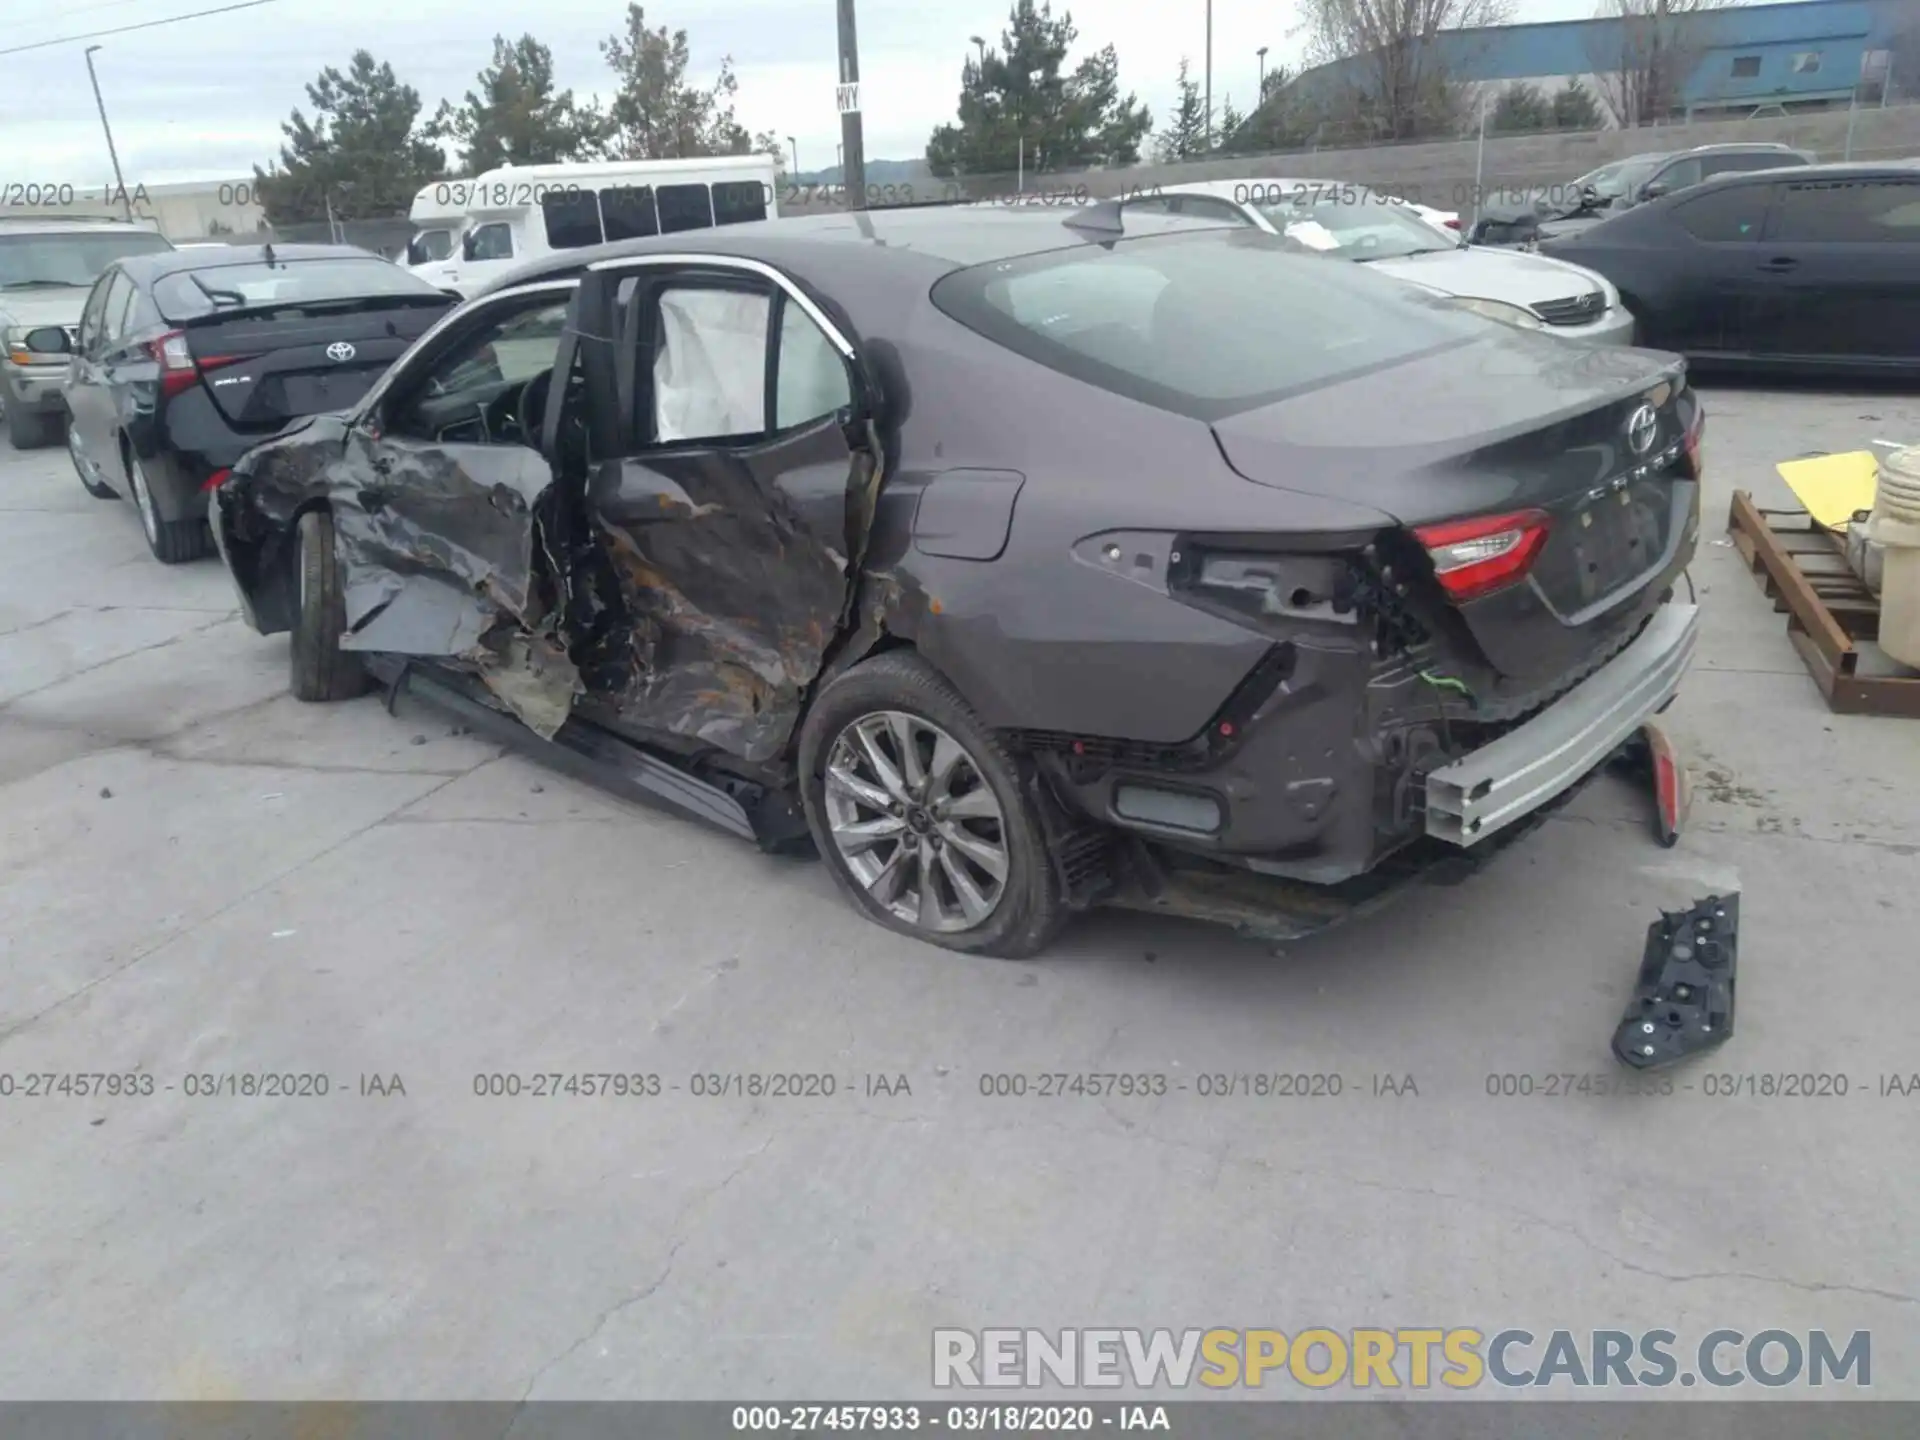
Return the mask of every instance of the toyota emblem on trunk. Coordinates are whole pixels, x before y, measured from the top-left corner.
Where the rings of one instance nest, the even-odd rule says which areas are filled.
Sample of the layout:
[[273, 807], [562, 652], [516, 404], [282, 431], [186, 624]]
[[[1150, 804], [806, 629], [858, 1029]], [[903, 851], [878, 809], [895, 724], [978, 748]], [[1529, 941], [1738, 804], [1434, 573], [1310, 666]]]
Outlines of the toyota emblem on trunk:
[[[352, 344], [345, 342], [335, 342], [327, 347], [325, 353], [329, 359], [339, 363], [352, 359], [357, 354], [356, 349]], [[1638, 423], [1637, 415], [1634, 423]]]
[[1652, 447], [1658, 432], [1658, 414], [1651, 404], [1643, 404], [1630, 416], [1626, 429], [1628, 442], [1635, 456], [1645, 455]]

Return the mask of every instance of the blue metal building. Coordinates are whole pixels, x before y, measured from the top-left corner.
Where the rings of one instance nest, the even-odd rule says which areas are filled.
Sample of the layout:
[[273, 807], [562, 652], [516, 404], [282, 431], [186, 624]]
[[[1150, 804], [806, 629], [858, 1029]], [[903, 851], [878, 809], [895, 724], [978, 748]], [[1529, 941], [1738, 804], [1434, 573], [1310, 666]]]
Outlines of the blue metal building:
[[[1883, 93], [1920, 96], [1920, 74], [1888, 73], [1920, 65], [1920, 0], [1796, 0], [1792, 3], [1752, 4], [1666, 19], [1672, 41], [1693, 65], [1681, 89], [1681, 106], [1690, 117], [1743, 115], [1777, 106], [1789, 110], [1845, 107], [1859, 90], [1864, 103], [1877, 103]], [[1640, 44], [1615, 16], [1583, 20], [1512, 25], [1445, 32], [1436, 41], [1439, 61], [1454, 80], [1495, 84], [1528, 81], [1556, 85], [1568, 77], [1587, 79], [1621, 69], [1622, 57]], [[1310, 84], [1347, 75], [1364, 86], [1365, 67], [1342, 61], [1300, 77]]]

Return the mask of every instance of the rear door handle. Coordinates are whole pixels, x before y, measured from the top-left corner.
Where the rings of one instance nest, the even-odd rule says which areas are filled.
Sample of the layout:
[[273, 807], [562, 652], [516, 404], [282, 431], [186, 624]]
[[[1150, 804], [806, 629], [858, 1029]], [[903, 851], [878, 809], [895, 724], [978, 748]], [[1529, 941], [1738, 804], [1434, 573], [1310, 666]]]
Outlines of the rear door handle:
[[1776, 257], [1759, 264], [1758, 269], [1764, 273], [1781, 274], [1790, 272], [1798, 268], [1799, 260], [1789, 257]]

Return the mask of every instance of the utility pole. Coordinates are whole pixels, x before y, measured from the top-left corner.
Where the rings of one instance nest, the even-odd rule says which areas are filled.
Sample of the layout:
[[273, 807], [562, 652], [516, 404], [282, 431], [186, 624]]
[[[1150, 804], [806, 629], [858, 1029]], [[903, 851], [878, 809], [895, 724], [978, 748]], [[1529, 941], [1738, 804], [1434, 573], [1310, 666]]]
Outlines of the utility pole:
[[836, 95], [842, 125], [843, 179], [850, 208], [864, 211], [867, 207], [862, 121], [859, 91], [859, 72], [854, 0], [837, 0], [839, 55], [839, 82]]
[[127, 221], [131, 223], [133, 219], [131, 200], [125, 186], [99, 86], [92, 57], [95, 52], [103, 48], [99, 45], [90, 45], [84, 52], [89, 75], [110, 153], [116, 184], [122, 199]]
[[1205, 151], [1212, 151], [1212, 134], [1213, 112], [1211, 104], [1212, 44], [1212, 0], [1206, 0], [1205, 81]]

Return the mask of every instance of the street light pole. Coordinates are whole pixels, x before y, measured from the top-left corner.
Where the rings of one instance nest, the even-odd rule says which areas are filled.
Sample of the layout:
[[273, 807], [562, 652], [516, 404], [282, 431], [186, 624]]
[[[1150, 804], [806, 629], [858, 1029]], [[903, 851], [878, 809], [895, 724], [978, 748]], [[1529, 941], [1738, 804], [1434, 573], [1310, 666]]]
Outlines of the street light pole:
[[839, 100], [842, 126], [843, 172], [842, 179], [851, 209], [862, 210], [867, 208], [862, 121], [859, 98], [859, 72], [854, 0], [837, 0], [840, 80]]
[[799, 173], [799, 168], [797, 150], [797, 140], [791, 135], [787, 136], [792, 153], [793, 170], [796, 177]]
[[1256, 111], [1264, 101], [1264, 78], [1265, 60], [1269, 47], [1263, 46], [1258, 48], [1256, 52], [1259, 62], [1259, 81], [1256, 92]]
[[92, 55], [103, 47], [99, 45], [90, 45], [84, 52], [92, 86], [108, 146], [117, 188], [120, 193], [128, 222], [133, 222], [131, 199], [126, 190], [95, 70]]
[[984, 77], [985, 47], [986, 43], [983, 37], [975, 35], [969, 37], [971, 42], [977, 46], [979, 57], [979, 65], [982, 76]]
[[1212, 134], [1213, 112], [1211, 104], [1212, 40], [1212, 0], [1206, 0], [1205, 86], [1205, 148], [1210, 151], [1212, 147]]

